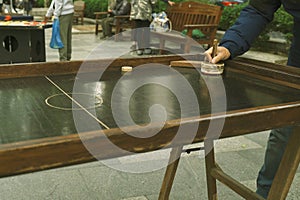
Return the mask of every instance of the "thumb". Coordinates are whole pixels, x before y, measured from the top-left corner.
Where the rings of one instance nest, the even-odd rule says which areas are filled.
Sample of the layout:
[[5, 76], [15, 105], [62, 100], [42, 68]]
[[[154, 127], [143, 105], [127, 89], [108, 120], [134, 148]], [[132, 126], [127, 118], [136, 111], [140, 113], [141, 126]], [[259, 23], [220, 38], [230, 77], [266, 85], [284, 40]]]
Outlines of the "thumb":
[[212, 60], [211, 62], [215, 64], [222, 60], [222, 58], [223, 58], [221, 54], [217, 54]]

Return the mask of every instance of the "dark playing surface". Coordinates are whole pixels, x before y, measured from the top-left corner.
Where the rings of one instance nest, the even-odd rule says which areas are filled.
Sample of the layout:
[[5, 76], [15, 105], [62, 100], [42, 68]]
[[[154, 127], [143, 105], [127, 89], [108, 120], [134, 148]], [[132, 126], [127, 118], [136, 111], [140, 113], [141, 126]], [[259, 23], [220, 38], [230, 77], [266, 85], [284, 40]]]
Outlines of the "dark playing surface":
[[[130, 125], [134, 122], [140, 124], [150, 123], [149, 110], [153, 105], [159, 104], [166, 109], [167, 119], [175, 119], [199, 115], [192, 98], [191, 91], [185, 89], [180, 80], [170, 71], [157, 72], [151, 70], [143, 75], [134, 76], [133, 72], [125, 74], [118, 71], [113, 71], [105, 74], [103, 80], [97, 81], [89, 81], [88, 76], [76, 78], [79, 82], [80, 98], [80, 104], [92, 111], [95, 107], [97, 118], [110, 128], [117, 127], [111, 108], [113, 106], [123, 126]], [[71, 100], [49, 81], [44, 77], [32, 78], [6, 79], [0, 80], [0, 106], [1, 110], [0, 121], [0, 144], [8, 143], [32, 139], [64, 135], [77, 133], [73, 120], [73, 112], [69, 110], [72, 106]], [[214, 103], [216, 112], [223, 111], [222, 105], [225, 100], [227, 101], [227, 111], [288, 102], [299, 100], [300, 91], [295, 89], [256, 79], [243, 75], [230, 72], [223, 74], [221, 78], [216, 76], [209, 76], [203, 77], [195, 69], [181, 68], [176, 68], [185, 78], [193, 89], [193, 93], [197, 96], [200, 113], [202, 115], [211, 113], [211, 101], [210, 94], [214, 93]], [[50, 79], [68, 94], [72, 93], [75, 75], [66, 75], [62, 76], [49, 76]], [[152, 119], [160, 120], [164, 110], [160, 108], [161, 112], [153, 112]], [[226, 92], [226, 98], [222, 93], [217, 83], [222, 79]], [[129, 120], [125, 112], [128, 108], [133, 121]], [[125, 97], [133, 91], [127, 105]], [[93, 126], [87, 125], [86, 131], [95, 130]], [[84, 119], [95, 120], [88, 115], [84, 115]], [[184, 106], [180, 103], [181, 97], [185, 100]], [[212, 86], [209, 92], [205, 84]], [[112, 106], [111, 98], [114, 90], [114, 98]], [[174, 91], [178, 92], [180, 99], [175, 96]], [[46, 98], [53, 108], [45, 103]], [[85, 112], [80, 109], [74, 112]], [[140, 88], [132, 89], [140, 85]], [[148, 84], [140, 84], [144, 82]]]

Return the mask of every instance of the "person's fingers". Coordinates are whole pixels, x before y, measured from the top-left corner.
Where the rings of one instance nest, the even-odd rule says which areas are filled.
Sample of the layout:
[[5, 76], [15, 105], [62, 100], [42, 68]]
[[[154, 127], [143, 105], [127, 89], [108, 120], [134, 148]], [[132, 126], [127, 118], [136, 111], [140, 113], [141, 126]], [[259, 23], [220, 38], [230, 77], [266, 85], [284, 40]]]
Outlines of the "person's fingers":
[[212, 62], [216, 63], [222, 60], [226, 60], [229, 59], [230, 55], [231, 55], [228, 49], [224, 47], [220, 46], [221, 47], [218, 47], [216, 59], [215, 57], [215, 61], [213, 58]]
[[230, 57], [230, 53], [228, 49], [224, 47], [220, 46], [218, 46], [217, 49], [216, 55], [213, 59], [212, 56], [212, 50], [213, 52], [212, 48], [208, 49], [205, 53], [206, 54], [206, 58], [207, 58], [209, 62], [213, 63], [217, 63], [222, 60], [226, 60]]
[[212, 55], [211, 57], [212, 53], [212, 47], [210, 48], [204, 52], [206, 58], [210, 63], [212, 60]]
[[213, 59], [212, 57], [211, 63], [217, 63], [222, 60], [224, 60], [223, 57], [223, 55], [221, 54], [217, 54]]

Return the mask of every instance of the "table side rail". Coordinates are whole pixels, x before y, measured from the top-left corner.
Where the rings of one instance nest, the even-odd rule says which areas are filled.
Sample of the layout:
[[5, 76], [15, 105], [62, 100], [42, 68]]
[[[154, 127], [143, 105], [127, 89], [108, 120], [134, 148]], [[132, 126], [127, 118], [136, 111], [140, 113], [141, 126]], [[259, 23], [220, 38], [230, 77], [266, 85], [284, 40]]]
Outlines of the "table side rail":
[[295, 89], [300, 89], [300, 69], [295, 67], [280, 65], [281, 64], [270, 63], [244, 58], [236, 58], [238, 59], [230, 60], [225, 62], [225, 70], [233, 70], [237, 72], [237, 73], [241, 73], [246, 74], [252, 77], [255, 77], [262, 80], [265, 80], [290, 87], [297, 88]]
[[[97, 150], [96, 156], [98, 160], [123, 156], [127, 155], [131, 152], [138, 153], [148, 152], [167, 147], [172, 147], [189, 144], [191, 143], [186, 134], [178, 136], [177, 143], [171, 142], [176, 135], [179, 126], [187, 126], [198, 124], [198, 130], [193, 143], [201, 142], [206, 138], [211, 138], [215, 139], [219, 138], [232, 137], [283, 126], [300, 124], [300, 101], [296, 102], [279, 105], [266, 106], [253, 109], [247, 109], [217, 114], [212, 116], [208, 115], [182, 119], [167, 121], [164, 127], [159, 134], [149, 138], [137, 138], [131, 137], [126, 134], [119, 128], [114, 128], [109, 130], [80, 133], [81, 137], [77, 134], [40, 139], [0, 145], [0, 162], [6, 165], [0, 165], [0, 177], [2, 177], [53, 168], [94, 161], [95, 157], [91, 155], [82, 142], [84, 139], [84, 144], [88, 144], [90, 148]], [[226, 120], [221, 135], [217, 133], [214, 135], [206, 135], [206, 131], [210, 123], [215, 120]], [[138, 127], [133, 126], [128, 129], [136, 132], [139, 134], [143, 134]], [[110, 148], [111, 144], [112, 141], [116, 146], [127, 151], [121, 151]], [[154, 124], [151, 128], [157, 128]], [[190, 135], [195, 133], [186, 133]]]
[[13, 64], [5, 65], [7, 64], [0, 65], [0, 79], [17, 78], [32, 77], [36, 77], [48, 75], [55, 75], [76, 74], [81, 68], [81, 72], [93, 72], [101, 70], [106, 68], [108, 66], [120, 70], [120, 67], [126, 63], [126, 65], [134, 67], [142, 64], [153, 63], [158, 63], [162, 64], [169, 65], [170, 61], [175, 60], [179, 60], [200, 59], [198, 58], [204, 55], [194, 54], [184, 55], [175, 55], [155, 56], [140, 58], [122, 58], [110, 59], [88, 60], [83, 60], [64, 62], [49, 62], [35, 63], [17, 64]]

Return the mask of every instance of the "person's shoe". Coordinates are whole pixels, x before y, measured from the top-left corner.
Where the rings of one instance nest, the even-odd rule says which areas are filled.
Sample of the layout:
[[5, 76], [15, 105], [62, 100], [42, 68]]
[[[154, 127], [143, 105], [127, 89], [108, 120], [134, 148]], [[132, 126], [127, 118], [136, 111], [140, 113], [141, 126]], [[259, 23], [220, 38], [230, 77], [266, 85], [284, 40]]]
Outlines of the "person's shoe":
[[136, 51], [137, 53], [137, 55], [143, 55], [143, 50], [140, 49]]
[[145, 48], [143, 52], [145, 55], [150, 55], [152, 53], [152, 49], [150, 48]]
[[106, 37], [107, 36], [104, 35], [100, 36], [100, 39], [105, 39]]

